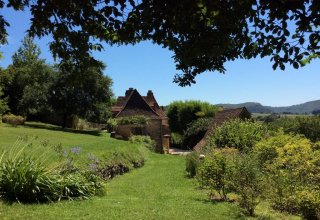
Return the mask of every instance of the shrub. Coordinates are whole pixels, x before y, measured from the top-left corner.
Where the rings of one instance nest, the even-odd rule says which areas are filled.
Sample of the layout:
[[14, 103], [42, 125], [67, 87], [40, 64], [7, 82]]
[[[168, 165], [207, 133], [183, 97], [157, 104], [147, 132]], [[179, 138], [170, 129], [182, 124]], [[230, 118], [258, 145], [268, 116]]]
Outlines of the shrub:
[[[55, 201], [63, 199], [85, 199], [91, 196], [102, 193], [104, 187], [102, 181], [97, 177], [94, 174], [83, 171], [77, 173], [61, 172], [58, 165], [52, 166], [48, 162], [51, 155], [42, 154], [36, 149], [32, 150], [27, 149], [33, 143], [29, 143], [23, 147], [15, 147], [9, 152], [3, 153], [0, 162], [0, 198], [10, 202], [37, 203], [42, 202]], [[43, 146], [37, 149], [39, 149], [45, 148]]]
[[320, 192], [319, 190], [315, 190], [306, 189], [302, 190], [297, 194], [297, 198], [300, 212], [305, 219], [311, 220], [316, 219], [320, 219]]
[[[320, 152], [316, 144], [311, 143], [310, 141], [302, 136], [290, 134], [285, 134], [281, 131], [274, 136], [262, 141], [255, 146], [254, 151], [260, 161], [260, 165], [266, 173], [269, 181], [269, 189], [268, 194], [274, 208], [287, 211], [294, 213], [301, 213], [305, 216], [309, 214], [315, 216], [315, 213], [319, 213], [319, 211], [316, 207], [318, 206], [318, 195], [320, 195]], [[305, 217], [311, 219], [313, 218]]]
[[238, 119], [234, 119], [236, 120], [231, 120], [224, 123], [220, 126], [216, 128], [215, 132], [209, 137], [209, 143], [214, 143], [218, 147], [227, 147], [236, 148], [242, 150], [249, 151], [254, 145], [256, 143], [263, 138], [266, 133], [266, 128], [260, 123], [250, 121], [246, 120], [245, 121]]
[[219, 109], [219, 108], [206, 102], [196, 101], [191, 101], [176, 101], [169, 104], [167, 108], [167, 115], [169, 119], [169, 125], [170, 129], [172, 132], [176, 132], [183, 135], [183, 131], [187, 129], [188, 125], [192, 122], [200, 118], [207, 117], [213, 117], [215, 114]]
[[172, 132], [171, 135], [170, 142], [170, 146], [174, 148], [183, 148], [182, 143], [182, 135], [178, 133]]
[[107, 128], [108, 132], [112, 132], [116, 130], [117, 124], [117, 119], [111, 118], [109, 120], [108, 118], [107, 124]]
[[116, 124], [119, 125], [146, 125], [147, 123], [147, 118], [145, 116], [141, 115], [142, 116], [132, 116], [117, 118], [116, 121], [117, 121]]
[[212, 120], [212, 118], [200, 118], [190, 124], [184, 133], [182, 139], [182, 145], [185, 149], [186, 148], [192, 149], [204, 136]]
[[236, 151], [227, 149], [222, 150], [217, 150], [206, 156], [203, 162], [199, 167], [197, 171], [197, 177], [199, 182], [201, 186], [207, 188], [211, 190], [210, 197], [212, 197], [214, 191], [217, 192], [222, 200], [228, 200], [227, 194], [231, 191], [231, 182], [230, 182], [233, 171], [232, 165], [230, 161], [235, 154]]
[[186, 156], [186, 171], [188, 176], [191, 177], [195, 177], [197, 173], [198, 166], [200, 165], [200, 157], [199, 153], [195, 152], [192, 152]]
[[21, 117], [23, 116], [19, 116], [12, 114], [6, 114], [8, 115], [3, 115], [2, 118], [2, 122], [7, 123], [15, 127], [19, 125], [23, 125], [25, 121], [25, 118]]
[[121, 175], [128, 172], [134, 168], [138, 168], [143, 166], [145, 162], [146, 158], [143, 152], [137, 151], [131, 151], [127, 152], [114, 152], [110, 154], [106, 155], [104, 155], [102, 159], [99, 159], [90, 154], [91, 155], [88, 155], [90, 161], [88, 162], [89, 169], [101, 178], [107, 180], [114, 178], [116, 176]]
[[255, 157], [249, 154], [243, 154], [236, 157], [234, 163], [234, 168], [232, 178], [232, 188], [240, 197], [239, 205], [251, 216], [253, 216], [255, 208], [258, 203], [258, 197], [261, 195], [263, 187], [262, 183], [263, 183], [262, 175], [260, 171]]
[[283, 129], [285, 133], [289, 133], [292, 132], [296, 134], [301, 134], [303, 135], [314, 142], [319, 141], [320, 139], [320, 116], [298, 116], [296, 117], [283, 117], [273, 122], [267, 124], [269, 128], [273, 130], [277, 130], [281, 128]]
[[154, 152], [156, 151], [156, 145], [155, 141], [150, 138], [150, 136], [138, 135], [132, 135], [131, 137], [130, 135], [129, 142], [136, 144], [142, 145], [144, 146], [151, 151]]

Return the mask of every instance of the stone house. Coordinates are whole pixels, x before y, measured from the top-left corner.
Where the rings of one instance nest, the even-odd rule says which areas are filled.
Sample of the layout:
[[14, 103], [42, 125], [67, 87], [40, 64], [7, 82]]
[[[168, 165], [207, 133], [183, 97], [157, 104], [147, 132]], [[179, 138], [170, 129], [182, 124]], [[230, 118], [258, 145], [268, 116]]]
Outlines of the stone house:
[[208, 137], [215, 131], [216, 127], [220, 126], [221, 125], [226, 121], [239, 118], [239, 119], [243, 119], [242, 120], [251, 118], [251, 113], [244, 107], [240, 107], [242, 108], [230, 109], [226, 109], [221, 111], [217, 113], [216, 114], [209, 126], [204, 136], [196, 145], [193, 149], [197, 151], [201, 150], [206, 145]]
[[118, 125], [116, 131], [115, 130], [116, 135], [121, 137], [124, 139], [128, 139], [132, 135], [147, 135], [151, 137], [156, 143], [156, 150], [161, 153], [163, 153], [163, 147], [169, 148], [169, 133], [170, 135], [168, 119], [165, 115], [164, 111], [158, 104], [151, 90], [147, 91], [147, 96], [141, 96], [137, 90], [132, 88], [130, 88], [125, 92], [125, 96], [119, 96], [114, 106], [112, 106], [112, 114], [113, 118], [117, 118], [135, 116], [145, 116], [147, 119], [147, 124], [143, 126], [131, 125]]

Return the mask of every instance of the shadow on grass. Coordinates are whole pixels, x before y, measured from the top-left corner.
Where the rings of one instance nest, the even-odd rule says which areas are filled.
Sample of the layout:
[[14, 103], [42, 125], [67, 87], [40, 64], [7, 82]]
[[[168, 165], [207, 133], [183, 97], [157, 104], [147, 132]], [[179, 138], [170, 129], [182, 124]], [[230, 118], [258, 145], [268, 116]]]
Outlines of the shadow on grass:
[[101, 136], [102, 134], [100, 130], [76, 130], [68, 128], [62, 128], [58, 126], [53, 125], [41, 124], [26, 123], [25, 122], [24, 127], [34, 128], [37, 129], [44, 129], [54, 131], [58, 131], [71, 133], [78, 134], [83, 134], [97, 136]]

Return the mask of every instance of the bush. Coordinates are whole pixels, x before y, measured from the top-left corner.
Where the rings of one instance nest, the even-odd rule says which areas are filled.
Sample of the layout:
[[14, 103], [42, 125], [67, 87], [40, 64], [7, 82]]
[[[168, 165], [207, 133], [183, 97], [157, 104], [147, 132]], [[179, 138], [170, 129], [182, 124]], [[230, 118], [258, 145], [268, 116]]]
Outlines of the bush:
[[25, 118], [21, 116], [19, 116], [12, 114], [6, 114], [8, 115], [3, 115], [2, 118], [2, 122], [7, 123], [15, 127], [19, 125], [23, 125], [25, 121]]
[[119, 125], [146, 125], [147, 123], [147, 118], [145, 116], [141, 115], [142, 116], [132, 116], [117, 118], [116, 120], [116, 124]]
[[212, 118], [200, 118], [190, 124], [184, 133], [182, 139], [182, 145], [184, 148], [191, 149], [203, 138], [212, 120]]
[[232, 157], [235, 155], [236, 151], [233, 149], [224, 149], [222, 150], [217, 150], [206, 156], [203, 162], [199, 167], [197, 171], [197, 179], [201, 186], [207, 188], [211, 190], [210, 197], [214, 196], [214, 191], [217, 192], [222, 200], [228, 200], [227, 194], [231, 191], [231, 178], [233, 174], [233, 167], [231, 161]]
[[200, 165], [200, 157], [199, 153], [195, 152], [192, 152], [186, 156], [186, 171], [188, 176], [191, 177], [195, 177], [197, 173], [198, 166]]
[[146, 158], [143, 152], [137, 151], [131, 151], [127, 152], [114, 152], [110, 154], [106, 155], [101, 159], [99, 159], [90, 154], [91, 155], [88, 155], [90, 162], [89, 160], [88, 166], [90, 170], [101, 178], [107, 180], [114, 178], [116, 176], [121, 175], [128, 172], [134, 168], [138, 168], [143, 166], [145, 162]]
[[1, 198], [9, 202], [35, 203], [61, 200], [62, 199], [84, 199], [97, 194], [103, 192], [103, 184], [100, 179], [93, 174], [82, 171], [75, 173], [60, 172], [59, 166], [49, 166], [47, 162], [49, 160], [49, 156], [37, 154], [38, 151], [31, 151], [26, 148], [30, 146], [29, 144], [21, 148], [14, 148], [11, 152], [2, 154], [2, 157], [0, 171], [0, 198]]
[[281, 128], [283, 129], [285, 133], [289, 133], [292, 132], [296, 134], [302, 134], [313, 142], [320, 141], [320, 116], [298, 116], [296, 117], [283, 117], [273, 122], [267, 124], [269, 128], [276, 131], [277, 130]]
[[171, 135], [170, 142], [170, 146], [174, 148], [183, 148], [182, 143], [182, 135], [178, 133], [172, 132]]
[[154, 152], [156, 151], [156, 145], [155, 141], [150, 138], [150, 136], [138, 135], [132, 135], [131, 137], [130, 135], [129, 142], [136, 144], [142, 145], [144, 146], [151, 151]]
[[301, 213], [304, 218], [309, 220], [320, 219], [320, 192], [319, 190], [317, 194], [314, 190], [307, 189], [305, 190], [301, 190], [297, 195], [299, 209]]
[[258, 197], [261, 195], [263, 187], [263, 181], [262, 174], [259, 169], [257, 161], [253, 155], [247, 154], [243, 154], [235, 158], [234, 164], [234, 168], [232, 178], [232, 188], [240, 197], [239, 205], [251, 216], [253, 216], [255, 208], [258, 203]]
[[248, 151], [251, 150], [255, 143], [262, 139], [266, 134], [266, 128], [260, 123], [250, 121], [246, 120], [245, 121], [238, 119], [234, 119], [236, 120], [231, 120], [224, 123], [220, 126], [216, 128], [214, 133], [209, 137], [209, 143], [214, 143], [218, 147], [227, 147], [236, 148], [240, 150]]
[[169, 125], [170, 129], [172, 132], [176, 132], [183, 135], [183, 131], [187, 129], [188, 125], [192, 122], [200, 118], [209, 117], [213, 117], [215, 114], [219, 109], [219, 108], [206, 102], [196, 101], [177, 101], [170, 103], [167, 108], [167, 115], [169, 119]]
[[[268, 194], [274, 208], [287, 211], [293, 213], [301, 213], [305, 216], [309, 214], [315, 216], [319, 211], [316, 207], [318, 206], [320, 191], [320, 152], [317, 144], [313, 144], [307, 139], [299, 135], [285, 134], [281, 131], [274, 136], [262, 141], [255, 146], [254, 151], [259, 159], [260, 165], [264, 170], [269, 180], [269, 189]], [[312, 219], [310, 217], [305, 218]]]
[[107, 124], [107, 128], [108, 132], [112, 132], [116, 130], [117, 124], [117, 120], [113, 118], [109, 118], [111, 119], [108, 119]]

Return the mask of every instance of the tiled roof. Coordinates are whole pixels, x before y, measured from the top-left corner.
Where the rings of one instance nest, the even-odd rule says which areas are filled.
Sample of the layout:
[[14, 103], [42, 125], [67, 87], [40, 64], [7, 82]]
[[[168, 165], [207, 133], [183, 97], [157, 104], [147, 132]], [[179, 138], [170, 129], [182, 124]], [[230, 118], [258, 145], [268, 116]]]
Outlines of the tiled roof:
[[119, 96], [116, 103], [112, 108], [113, 117], [120, 117], [127, 116], [142, 115], [153, 118], [165, 117], [165, 115], [163, 111], [159, 106], [154, 97], [152, 92], [150, 91], [149, 90], [147, 96], [141, 96], [137, 90], [131, 88], [126, 91], [126, 95], [124, 96]]
[[199, 150], [206, 145], [207, 139], [210, 135], [214, 132], [215, 128], [221, 125], [226, 121], [238, 118], [243, 119], [249, 118], [252, 116], [251, 115], [245, 107], [241, 107], [243, 108], [229, 109], [227, 109], [217, 113], [216, 114], [213, 120], [210, 124], [206, 133], [204, 136], [197, 144], [194, 148], [194, 150]]

